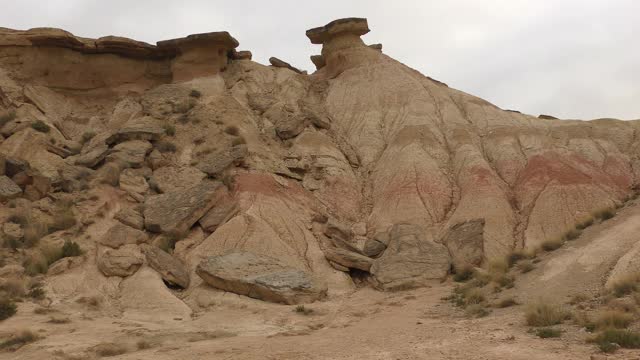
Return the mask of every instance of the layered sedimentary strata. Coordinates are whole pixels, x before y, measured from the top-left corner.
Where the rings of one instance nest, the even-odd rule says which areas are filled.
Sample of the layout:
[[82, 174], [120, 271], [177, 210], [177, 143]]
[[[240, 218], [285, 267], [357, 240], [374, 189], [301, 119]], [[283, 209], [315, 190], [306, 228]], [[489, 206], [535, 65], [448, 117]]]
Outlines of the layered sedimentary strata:
[[[123, 289], [142, 278], [155, 279], [150, 293], [163, 281], [186, 289], [187, 301], [202, 295], [211, 279], [197, 275], [196, 268], [206, 259], [238, 251], [277, 260], [279, 268], [328, 283], [328, 296], [354, 288], [351, 275], [362, 275], [379, 289], [389, 290], [420, 286], [445, 277], [450, 267], [476, 266], [520, 248], [532, 249], [558, 238], [599, 211], [620, 206], [639, 184], [638, 122], [607, 119], [583, 121], [540, 118], [502, 109], [423, 75], [382, 53], [379, 46], [367, 46], [360, 37], [370, 31], [366, 19], [348, 18], [306, 32], [311, 42], [322, 46], [321, 54], [312, 58], [318, 70], [309, 75], [275, 58], [271, 67], [251, 61], [251, 53], [234, 51], [239, 43], [226, 32], [199, 34], [150, 45], [119, 37], [84, 39], [58, 29], [0, 30], [0, 176], [3, 188], [1, 214], [3, 222], [17, 209], [27, 209], [48, 222], [54, 213], [48, 199], [66, 200], [83, 221], [75, 224], [78, 243], [93, 251], [87, 261], [74, 265], [86, 271], [74, 273], [80, 293], [92, 284], [114, 297], [119, 290], [114, 284], [127, 277]], [[12, 237], [22, 237], [23, 224], [6, 228]], [[97, 239], [81, 237], [82, 231], [98, 231]], [[43, 243], [59, 241], [54, 232], [44, 237]], [[60, 287], [60, 295], [77, 290]], [[281, 276], [270, 288], [291, 277]]]

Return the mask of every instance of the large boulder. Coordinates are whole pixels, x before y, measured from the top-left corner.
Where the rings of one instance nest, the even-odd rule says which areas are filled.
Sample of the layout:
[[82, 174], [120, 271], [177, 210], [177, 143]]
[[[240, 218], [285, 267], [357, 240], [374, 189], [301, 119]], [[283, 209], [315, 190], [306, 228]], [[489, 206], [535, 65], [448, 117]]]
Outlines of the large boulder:
[[366, 240], [364, 246], [363, 250], [363, 254], [370, 257], [375, 257], [379, 255], [387, 248], [389, 241], [389, 234], [386, 232], [382, 232], [377, 234], [372, 238]]
[[215, 203], [216, 195], [216, 191], [221, 185], [220, 183], [211, 181], [203, 181], [202, 183], [182, 191], [178, 191], [159, 195], [151, 196], [147, 198], [144, 204], [144, 209], [145, 227], [148, 231], [163, 233], [184, 233], [204, 215], [208, 212]]
[[142, 230], [144, 227], [144, 219], [139, 211], [131, 208], [120, 209], [114, 216], [114, 219], [118, 220], [122, 224], [129, 226], [135, 229]]
[[206, 176], [206, 174], [194, 167], [187, 167], [165, 166], [154, 171], [150, 181], [153, 187], [161, 193], [165, 193], [182, 190], [192, 187], [200, 183]]
[[118, 249], [102, 248], [98, 249], [97, 264], [98, 269], [106, 276], [113, 276], [126, 277], [132, 275], [141, 267], [144, 262], [144, 256], [136, 245], [124, 245]]
[[99, 241], [100, 244], [116, 249], [124, 245], [133, 244], [139, 244], [147, 242], [148, 238], [147, 234], [142, 231], [133, 228], [124, 224], [118, 222], [109, 229], [102, 237]]
[[157, 247], [147, 245], [143, 245], [142, 250], [146, 257], [148, 265], [159, 273], [163, 279], [163, 280], [172, 285], [186, 288], [189, 286], [190, 280], [189, 272], [183, 263], [170, 254]]
[[224, 170], [232, 165], [240, 163], [247, 156], [248, 152], [247, 145], [241, 144], [228, 148], [223, 148], [206, 155], [202, 160], [197, 163], [196, 167], [203, 172], [210, 176], [215, 177], [219, 176], [222, 172]]
[[107, 161], [120, 161], [131, 167], [140, 167], [144, 162], [148, 153], [152, 150], [153, 146], [150, 142], [142, 140], [133, 140], [120, 143], [114, 146], [113, 150], [107, 157]]
[[277, 259], [248, 252], [232, 252], [219, 256], [211, 256], [201, 261], [196, 268], [196, 273], [209, 285], [215, 288], [271, 302], [293, 304], [313, 302], [326, 296], [327, 290], [327, 284], [320, 281], [307, 272], [288, 266]]
[[431, 281], [443, 279], [447, 274], [450, 267], [450, 257], [446, 247], [426, 238], [424, 228], [411, 224], [396, 224], [391, 228], [389, 245], [381, 257], [375, 260], [370, 270], [374, 276], [377, 286], [384, 290], [398, 290], [418, 287], [426, 285]]
[[208, 232], [213, 232], [221, 225], [227, 221], [238, 212], [238, 207], [236, 201], [225, 187], [219, 187], [216, 192], [215, 204], [199, 221], [199, 223], [203, 229]]
[[347, 268], [360, 269], [358, 270], [369, 271], [373, 263], [373, 259], [355, 252], [340, 248], [332, 247], [327, 247], [323, 249], [326, 258], [331, 261]]
[[20, 187], [13, 181], [8, 177], [4, 175], [0, 175], [0, 201], [4, 201], [15, 198], [21, 195], [22, 191]]
[[449, 228], [443, 237], [442, 243], [446, 245], [452, 257], [452, 261], [456, 269], [461, 269], [467, 266], [479, 266], [483, 259], [484, 229], [485, 222], [484, 219], [475, 219], [456, 224]]
[[151, 117], [144, 117], [142, 118], [134, 119], [129, 121], [114, 134], [109, 136], [106, 140], [106, 143], [110, 145], [131, 140], [139, 140], [154, 141], [159, 140], [161, 136], [165, 134], [165, 130], [157, 120]]

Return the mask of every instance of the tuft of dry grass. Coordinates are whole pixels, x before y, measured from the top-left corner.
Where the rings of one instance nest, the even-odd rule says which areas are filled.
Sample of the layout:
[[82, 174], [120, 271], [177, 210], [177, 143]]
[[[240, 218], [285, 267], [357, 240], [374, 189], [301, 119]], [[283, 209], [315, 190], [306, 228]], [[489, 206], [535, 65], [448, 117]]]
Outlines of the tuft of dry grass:
[[577, 239], [581, 234], [581, 230], [577, 229], [572, 229], [566, 232], [563, 236], [563, 240], [566, 241], [571, 241]]
[[576, 229], [581, 230], [583, 230], [592, 225], [593, 225], [594, 221], [594, 220], [593, 216], [589, 216], [585, 218], [577, 223], [576, 228]]
[[108, 357], [120, 355], [127, 353], [129, 349], [125, 345], [116, 343], [102, 343], [93, 347], [93, 350], [97, 356], [102, 357]]
[[613, 282], [611, 289], [616, 297], [621, 297], [632, 293], [638, 291], [638, 286], [640, 282], [640, 273], [632, 273], [634, 274], [629, 274]]
[[598, 314], [595, 319], [594, 323], [596, 328], [600, 330], [605, 329], [612, 328], [621, 329], [626, 328], [634, 321], [634, 317], [630, 314], [617, 310], [607, 310]]
[[603, 352], [615, 352], [618, 347], [632, 349], [636, 349], [640, 348], [640, 335], [639, 333], [627, 330], [615, 329], [608, 329], [603, 331], [596, 336], [588, 340], [590, 342], [596, 343]]
[[16, 314], [17, 311], [17, 307], [14, 301], [10, 299], [3, 297], [1, 298], [0, 299], [0, 321], [7, 319]]
[[486, 298], [485, 294], [483, 290], [479, 288], [472, 288], [470, 289], [464, 293], [464, 297], [465, 305], [473, 305], [480, 304], [486, 302]]
[[51, 317], [47, 322], [53, 324], [67, 324], [71, 322], [71, 321], [68, 317], [64, 317], [54, 316], [55, 317]]
[[526, 324], [530, 326], [542, 327], [543, 326], [550, 326], [562, 323], [565, 320], [571, 315], [560, 306], [553, 304], [549, 304], [541, 300], [537, 303], [531, 304], [526, 308], [525, 315]]
[[496, 302], [495, 307], [500, 308], [505, 308], [517, 305], [519, 305], [519, 304], [514, 298], [510, 297], [500, 300], [497, 304]]
[[296, 313], [304, 315], [311, 315], [314, 311], [313, 309], [309, 308], [307, 308], [303, 305], [298, 305], [294, 310]]
[[598, 210], [593, 213], [593, 217], [600, 220], [604, 221], [613, 218], [616, 214], [614, 209], [610, 208], [605, 208], [607, 209], [602, 209]]
[[545, 338], [557, 338], [561, 336], [562, 332], [560, 329], [557, 329], [546, 327], [542, 328], [540, 328], [536, 330], [536, 336], [537, 336], [544, 339]]
[[26, 282], [19, 278], [12, 277], [7, 279], [0, 284], [0, 292], [6, 297], [10, 299], [18, 299], [24, 297], [26, 294]]
[[469, 306], [468, 306], [465, 311], [466, 315], [470, 317], [481, 318], [479, 317], [484, 317], [490, 314], [490, 310], [486, 309], [486, 307], [482, 304], [474, 304]]
[[554, 239], [548, 240], [542, 243], [541, 246], [542, 250], [549, 252], [556, 250], [561, 247], [564, 243], [563, 239], [561, 238], [557, 238], [559, 239]]
[[22, 347], [39, 339], [39, 337], [33, 332], [29, 330], [21, 330], [12, 335], [10, 338], [0, 343], [0, 349], [3, 349], [11, 351], [15, 351]]
[[520, 262], [516, 265], [516, 267], [522, 274], [527, 273], [535, 269], [535, 267], [532, 261], [528, 260]]

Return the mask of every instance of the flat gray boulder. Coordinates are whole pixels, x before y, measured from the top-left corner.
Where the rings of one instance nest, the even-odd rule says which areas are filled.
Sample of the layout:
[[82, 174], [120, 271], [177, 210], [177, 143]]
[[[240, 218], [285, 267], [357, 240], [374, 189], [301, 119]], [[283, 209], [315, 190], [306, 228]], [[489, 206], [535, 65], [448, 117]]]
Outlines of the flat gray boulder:
[[241, 144], [232, 147], [219, 149], [205, 156], [196, 166], [201, 171], [207, 174], [207, 175], [215, 177], [220, 175], [222, 171], [229, 167], [242, 161], [248, 154], [248, 150], [247, 145]]
[[389, 245], [382, 255], [375, 260], [370, 270], [375, 279], [377, 287], [384, 290], [399, 290], [415, 288], [427, 285], [434, 280], [441, 280], [447, 275], [451, 262], [449, 252], [445, 246], [430, 240], [426, 238], [424, 229], [419, 226], [410, 224], [397, 224], [392, 227], [389, 237]]
[[482, 262], [484, 255], [484, 227], [485, 223], [484, 219], [474, 219], [452, 225], [446, 232], [443, 237], [442, 243], [446, 245], [452, 255], [453, 266], [458, 270], [468, 266], [478, 266]]
[[205, 180], [201, 183], [188, 189], [148, 197], [144, 204], [144, 210], [145, 228], [150, 231], [158, 233], [173, 233], [177, 234], [185, 232], [212, 208], [216, 199], [216, 190], [222, 185], [218, 182]]
[[237, 251], [218, 256], [211, 256], [201, 261], [196, 268], [196, 273], [209, 285], [218, 289], [270, 302], [290, 304], [308, 303], [325, 297], [327, 293], [327, 284], [317, 279], [307, 272], [289, 266], [276, 259], [263, 255]]

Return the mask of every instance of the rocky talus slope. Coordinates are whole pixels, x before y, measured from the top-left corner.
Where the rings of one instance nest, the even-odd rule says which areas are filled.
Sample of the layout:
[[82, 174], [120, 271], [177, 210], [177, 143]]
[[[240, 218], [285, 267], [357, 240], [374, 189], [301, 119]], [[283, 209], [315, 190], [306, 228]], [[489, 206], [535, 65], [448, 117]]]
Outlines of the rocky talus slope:
[[[223, 291], [286, 304], [306, 303], [345, 293], [364, 283], [385, 291], [422, 287], [444, 279], [452, 270], [479, 265], [519, 250], [532, 250], [560, 238], [600, 213], [620, 206], [633, 196], [640, 181], [639, 122], [601, 119], [591, 121], [559, 120], [549, 116], [535, 117], [500, 108], [425, 76], [382, 53], [382, 45], [366, 45], [360, 37], [370, 31], [366, 19], [348, 18], [306, 31], [311, 43], [321, 45], [321, 55], [311, 56], [318, 69], [310, 75], [275, 57], [268, 66], [251, 61], [251, 52], [235, 50], [240, 43], [226, 32], [198, 34], [151, 45], [119, 37], [84, 39], [58, 29], [40, 28], [23, 31], [0, 28], [0, 218], [3, 243], [0, 278], [32, 276], [39, 278], [52, 305], [99, 298], [109, 312], [131, 318], [186, 318], [201, 310], [209, 295]], [[628, 255], [615, 271], [617, 275], [638, 267]]]

